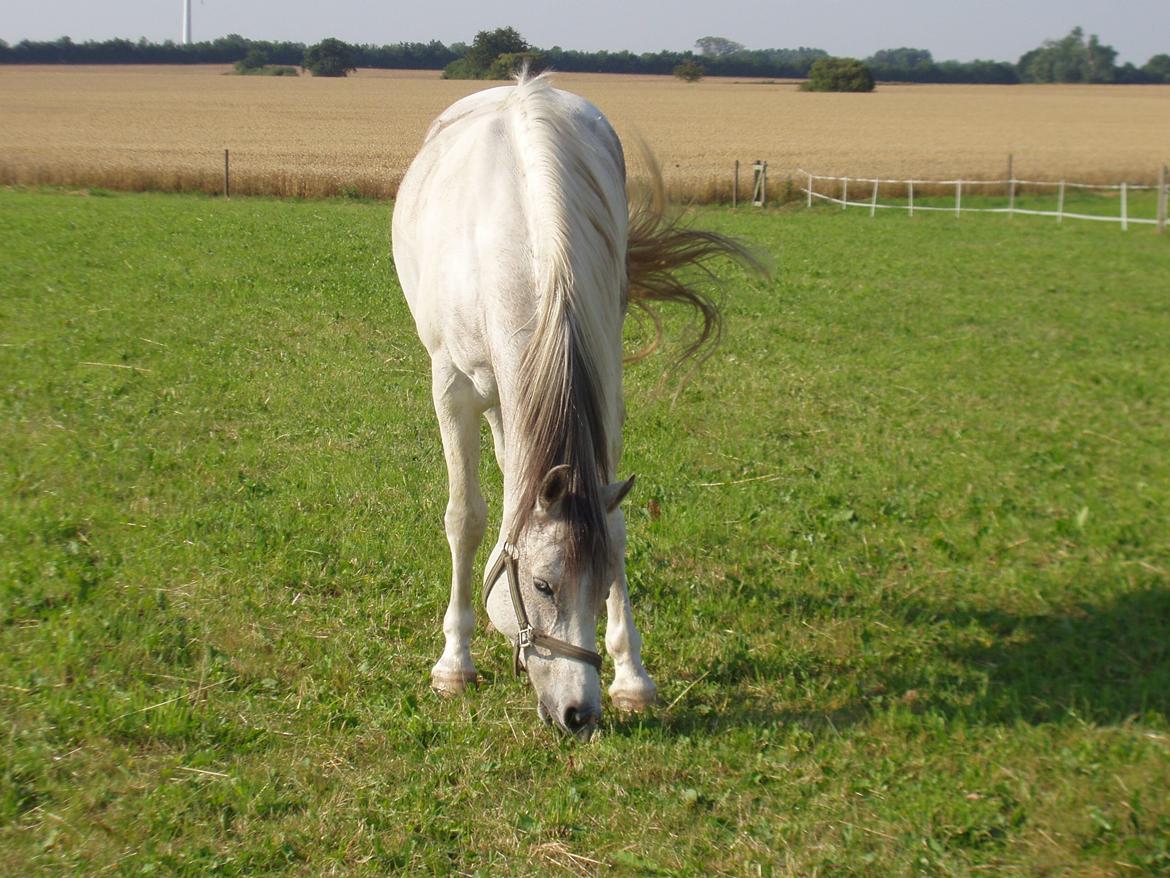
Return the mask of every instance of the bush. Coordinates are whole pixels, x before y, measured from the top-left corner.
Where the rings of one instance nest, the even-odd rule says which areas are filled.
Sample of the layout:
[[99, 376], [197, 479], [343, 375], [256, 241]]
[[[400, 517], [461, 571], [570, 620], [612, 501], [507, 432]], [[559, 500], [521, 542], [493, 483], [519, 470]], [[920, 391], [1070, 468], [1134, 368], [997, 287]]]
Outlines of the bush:
[[245, 74], [262, 69], [267, 62], [267, 55], [263, 50], [256, 48], [251, 48], [248, 52], [245, 57], [235, 62], [234, 66], [235, 70], [238, 74]]
[[352, 48], [342, 41], [334, 38], [328, 38], [306, 50], [302, 66], [315, 76], [334, 77], [343, 77], [356, 68], [352, 61]]
[[673, 74], [674, 76], [688, 82], [697, 82], [705, 75], [706, 71], [705, 67], [692, 59], [688, 59], [673, 68]]
[[853, 92], [870, 92], [874, 90], [874, 79], [868, 67], [861, 61], [850, 58], [823, 58], [814, 62], [809, 72], [809, 79], [802, 85], [802, 89], [808, 91]]
[[234, 65], [235, 72], [240, 75], [289, 76], [298, 76], [298, 71], [295, 67], [287, 66], [271, 66], [267, 65], [268, 58], [265, 52], [257, 48], [252, 48], [243, 59], [236, 61]]
[[473, 76], [467, 63], [466, 58], [460, 58], [451, 62], [444, 67], [442, 74], [443, 79], [459, 80], [466, 79], [473, 79], [478, 77]]

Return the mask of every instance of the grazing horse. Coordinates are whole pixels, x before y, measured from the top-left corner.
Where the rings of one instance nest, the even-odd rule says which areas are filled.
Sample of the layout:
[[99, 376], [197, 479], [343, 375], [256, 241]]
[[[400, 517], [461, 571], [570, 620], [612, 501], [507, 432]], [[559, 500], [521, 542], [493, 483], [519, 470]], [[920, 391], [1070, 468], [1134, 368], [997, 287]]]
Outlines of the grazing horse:
[[622, 394], [622, 325], [628, 306], [674, 299], [697, 307], [704, 322], [700, 342], [717, 333], [719, 315], [711, 301], [679, 280], [676, 269], [722, 254], [752, 264], [752, 257], [741, 246], [718, 235], [679, 227], [663, 217], [660, 177], [655, 201], [630, 215], [625, 188], [625, 162], [621, 144], [604, 115], [586, 100], [551, 86], [547, 77], [520, 75], [516, 85], [484, 90], [456, 102], [434, 121], [400, 188], [393, 215], [393, 255], [401, 285], [432, 364], [432, 389], [449, 479], [449, 498], [444, 519], [453, 566], [450, 600], [443, 622], [445, 648], [430, 674], [434, 689], [458, 694], [478, 678], [469, 647], [475, 623], [472, 601], [474, 555], [486, 531], [487, 507], [479, 485], [480, 415], [488, 420], [503, 478], [502, 525], [483, 580], [486, 608], [493, 626], [513, 641], [516, 672], [527, 671], [542, 718], [587, 741], [601, 716], [597, 619], [603, 603], [607, 611], [606, 648], [614, 663], [611, 700], [619, 710], [638, 711], [655, 702], [657, 689], [642, 663], [640, 635], [634, 623], [624, 569], [625, 521], [619, 505], [634, 482], [616, 480], [625, 410]]

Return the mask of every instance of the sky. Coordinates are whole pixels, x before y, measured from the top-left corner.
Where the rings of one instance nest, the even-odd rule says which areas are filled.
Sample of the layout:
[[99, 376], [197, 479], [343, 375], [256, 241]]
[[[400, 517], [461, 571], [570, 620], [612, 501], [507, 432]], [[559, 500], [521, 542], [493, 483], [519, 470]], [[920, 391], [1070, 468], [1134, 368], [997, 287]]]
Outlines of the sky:
[[[906, 46], [931, 50], [936, 60], [1014, 60], [1046, 39], [1062, 37], [1077, 24], [1118, 50], [1118, 61], [1143, 65], [1153, 54], [1170, 53], [1170, 2], [1166, 0], [911, 0], [621, 0], [414, 0], [410, 2], [355, 0], [192, 0], [193, 36], [198, 42], [235, 32], [249, 38], [312, 43], [330, 35], [352, 43], [471, 42], [477, 31], [512, 25], [535, 47], [645, 51], [690, 49], [701, 36], [724, 36], [754, 49], [816, 47], [834, 54], [864, 58], [879, 49]], [[180, 39], [182, 0], [40, 0], [0, 0], [0, 37], [12, 44], [22, 39], [48, 40], [67, 35], [77, 42], [113, 38]]]

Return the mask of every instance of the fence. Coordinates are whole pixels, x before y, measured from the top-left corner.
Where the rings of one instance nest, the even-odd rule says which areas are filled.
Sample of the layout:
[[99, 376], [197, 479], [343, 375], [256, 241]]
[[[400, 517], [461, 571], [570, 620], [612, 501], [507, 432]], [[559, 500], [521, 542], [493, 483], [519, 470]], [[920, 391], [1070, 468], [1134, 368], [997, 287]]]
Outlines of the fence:
[[[844, 210], [851, 206], [869, 209], [871, 217], [880, 209], [906, 210], [911, 216], [917, 211], [953, 212], [957, 216], [965, 212], [1055, 217], [1059, 224], [1066, 218], [1120, 223], [1123, 231], [1131, 224], [1155, 225], [1160, 233], [1165, 231], [1167, 216], [1167, 168], [1162, 166], [1157, 185], [1145, 185], [1122, 182], [1118, 184], [1093, 184], [1076, 182], [1023, 180], [1012, 177], [1004, 180], [904, 180], [816, 175], [802, 169], [796, 172], [807, 184], [799, 190], [806, 194], [808, 208], [817, 200], [840, 205]], [[1065, 210], [1065, 194], [1070, 188], [1081, 191], [1094, 190], [1117, 192], [1119, 196], [1119, 209], [1116, 215], [1085, 214]], [[1016, 206], [1016, 197], [1022, 186], [1031, 190], [1056, 189], [1057, 210], [1041, 210]], [[1007, 191], [1008, 203], [1007, 207], [964, 207], [962, 202], [965, 186], [969, 193], [974, 190], [996, 188]], [[1132, 191], [1157, 190], [1157, 205], [1155, 218], [1130, 215], [1128, 196]], [[954, 187], [954, 206], [915, 204], [915, 186], [934, 191]], [[906, 204], [883, 204], [878, 201], [879, 191], [883, 185], [900, 187], [906, 192]], [[870, 187], [869, 198], [863, 201], [849, 201], [850, 182]], [[825, 181], [840, 192], [839, 196], [817, 191], [817, 181]]]

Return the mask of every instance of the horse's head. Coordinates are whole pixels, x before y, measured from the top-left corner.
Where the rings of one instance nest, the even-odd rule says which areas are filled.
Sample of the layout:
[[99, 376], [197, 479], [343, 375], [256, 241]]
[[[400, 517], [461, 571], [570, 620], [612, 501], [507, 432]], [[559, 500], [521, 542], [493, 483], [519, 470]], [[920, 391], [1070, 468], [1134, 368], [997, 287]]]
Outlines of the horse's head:
[[624, 541], [619, 516], [612, 515], [633, 484], [633, 478], [601, 488], [608, 534], [593, 544], [605, 547], [600, 557], [581, 557], [582, 540], [575, 533], [570, 467], [558, 466], [549, 471], [541, 483], [534, 508], [513, 545], [506, 543], [499, 548], [496, 562], [489, 567], [487, 611], [493, 625], [512, 641], [517, 651], [517, 667], [525, 669], [536, 693], [538, 712], [543, 719], [582, 740], [590, 739], [601, 717], [599, 669], [602, 660], [597, 652], [597, 620], [614, 577], [620, 574]]

